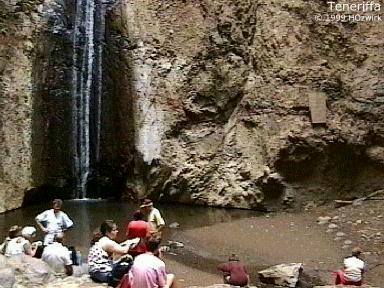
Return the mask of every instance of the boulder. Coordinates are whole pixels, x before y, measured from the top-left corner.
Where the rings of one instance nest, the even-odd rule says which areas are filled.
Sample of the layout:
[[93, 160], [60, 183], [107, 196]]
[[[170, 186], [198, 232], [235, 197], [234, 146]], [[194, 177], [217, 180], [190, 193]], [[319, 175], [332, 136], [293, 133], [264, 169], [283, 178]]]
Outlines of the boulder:
[[15, 276], [14, 272], [12, 268], [3, 268], [1, 269], [0, 270], [0, 287], [3, 288], [12, 288], [12, 287], [16, 280], [15, 281]]
[[327, 216], [320, 216], [319, 218], [318, 216], [317, 222], [319, 225], [323, 225], [329, 223], [331, 221], [331, 217]]
[[29, 256], [23, 255], [18, 256], [10, 258], [8, 261], [9, 267], [14, 270], [16, 279], [16, 283], [21, 286], [32, 287], [40, 287], [55, 280], [56, 278], [51, 268], [46, 263], [39, 259], [33, 258]]
[[176, 241], [172, 241], [170, 239], [167, 243], [167, 245], [171, 248], [184, 248], [184, 244], [180, 242]]
[[169, 227], [169, 228], [176, 229], [180, 227], [180, 224], [178, 222], [174, 222], [170, 224]]
[[9, 258], [0, 255], [0, 288], [81, 288], [103, 288], [108, 287], [108, 285], [93, 282], [86, 271], [87, 269], [87, 265], [77, 266], [74, 267], [74, 276], [67, 277], [64, 275], [55, 274], [47, 264], [41, 260], [24, 255], [17, 256]]
[[0, 269], [5, 268], [6, 268], [8, 264], [7, 263], [7, 259], [4, 255], [0, 254]]
[[258, 272], [259, 277], [261, 282], [267, 284], [272, 284], [287, 287], [295, 287], [299, 279], [300, 273], [302, 270], [302, 263], [291, 263], [289, 264], [280, 264]]
[[72, 276], [63, 278], [62, 279], [58, 279], [44, 286], [46, 288], [105, 288], [109, 286], [106, 284], [96, 283], [92, 281], [88, 275], [84, 275], [81, 277], [76, 277]]

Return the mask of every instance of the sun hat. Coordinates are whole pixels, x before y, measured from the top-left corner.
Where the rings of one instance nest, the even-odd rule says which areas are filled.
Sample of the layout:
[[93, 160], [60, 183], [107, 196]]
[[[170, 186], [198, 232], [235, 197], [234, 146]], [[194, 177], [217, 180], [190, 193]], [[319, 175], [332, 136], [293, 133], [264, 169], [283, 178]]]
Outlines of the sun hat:
[[152, 206], [153, 204], [152, 200], [148, 199], [144, 199], [141, 205], [140, 204], [140, 208], [143, 208]]
[[28, 237], [28, 238], [33, 236], [36, 232], [36, 228], [32, 226], [27, 226], [22, 229], [21, 233], [23, 237]]

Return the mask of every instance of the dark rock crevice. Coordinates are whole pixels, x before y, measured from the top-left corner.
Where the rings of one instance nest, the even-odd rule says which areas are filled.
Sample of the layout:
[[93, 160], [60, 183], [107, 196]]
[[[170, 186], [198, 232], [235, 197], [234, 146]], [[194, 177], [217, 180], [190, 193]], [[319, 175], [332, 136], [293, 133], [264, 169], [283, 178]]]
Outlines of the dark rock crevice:
[[293, 143], [285, 149], [280, 151], [279, 159], [275, 164], [277, 170], [284, 178], [285, 183], [295, 191], [298, 199], [305, 201], [315, 200], [342, 199], [346, 198], [351, 199], [359, 197], [359, 195], [374, 191], [381, 188], [381, 180], [384, 175], [381, 164], [368, 156], [366, 151], [367, 147], [363, 145], [357, 145], [345, 143], [328, 143], [318, 144], [298, 141], [297, 143]]

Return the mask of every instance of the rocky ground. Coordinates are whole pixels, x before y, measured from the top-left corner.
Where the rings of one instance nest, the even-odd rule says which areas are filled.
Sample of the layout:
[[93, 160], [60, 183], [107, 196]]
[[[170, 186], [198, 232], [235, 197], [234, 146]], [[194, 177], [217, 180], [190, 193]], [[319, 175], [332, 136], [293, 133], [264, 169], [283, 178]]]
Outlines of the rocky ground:
[[382, 280], [384, 279], [384, 226], [383, 219], [384, 215], [383, 204], [383, 200], [371, 200], [334, 209], [329, 209], [326, 207], [315, 211], [317, 213], [331, 217], [330, 223], [324, 224], [324, 229], [344, 251], [349, 251], [352, 246], [360, 246], [364, 251], [364, 256], [369, 268], [367, 275], [367, 281], [379, 286], [383, 286]]
[[332, 204], [320, 207], [308, 207], [308, 211], [301, 213], [293, 213], [271, 214], [259, 217], [245, 219], [184, 231], [177, 231], [170, 237], [185, 244], [184, 248], [171, 250], [166, 260], [169, 269], [177, 274], [179, 287], [187, 287], [191, 285], [205, 285], [217, 283], [221, 283], [221, 278], [215, 269], [218, 262], [226, 260], [230, 253], [236, 252], [247, 265], [251, 274], [252, 284], [260, 285], [257, 276], [257, 271], [268, 266], [281, 263], [300, 262], [304, 264], [304, 271], [307, 275], [303, 282], [308, 285], [332, 284], [332, 272], [340, 267], [343, 257], [348, 255], [353, 247], [359, 245], [364, 251], [364, 256], [369, 269], [366, 275], [366, 283], [374, 286], [383, 287], [381, 282], [384, 277], [384, 244], [382, 232], [384, 227], [382, 219], [384, 213], [383, 208], [383, 201], [363, 201], [358, 205], [351, 205], [339, 208], [335, 208]]

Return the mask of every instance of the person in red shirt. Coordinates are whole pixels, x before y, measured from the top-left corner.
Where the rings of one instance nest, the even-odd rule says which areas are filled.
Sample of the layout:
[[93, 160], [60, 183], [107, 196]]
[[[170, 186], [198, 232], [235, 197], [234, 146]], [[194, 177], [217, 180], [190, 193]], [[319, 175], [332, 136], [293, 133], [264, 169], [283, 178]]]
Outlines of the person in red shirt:
[[139, 237], [140, 238], [140, 242], [139, 243], [134, 249], [130, 250], [130, 254], [134, 257], [140, 254], [144, 253], [148, 251], [146, 243], [146, 239], [150, 236], [150, 228], [149, 223], [143, 220], [144, 216], [140, 210], [138, 210], [134, 212], [133, 217], [134, 220], [129, 222], [126, 228], [126, 237], [127, 239], [131, 239]]
[[249, 280], [249, 276], [244, 265], [240, 262], [238, 257], [234, 254], [232, 254], [229, 258], [229, 262], [223, 263], [218, 265], [218, 270], [219, 270], [224, 273], [223, 274], [224, 278], [224, 283], [236, 286], [244, 287], [248, 286]]

